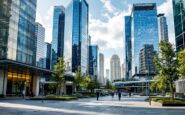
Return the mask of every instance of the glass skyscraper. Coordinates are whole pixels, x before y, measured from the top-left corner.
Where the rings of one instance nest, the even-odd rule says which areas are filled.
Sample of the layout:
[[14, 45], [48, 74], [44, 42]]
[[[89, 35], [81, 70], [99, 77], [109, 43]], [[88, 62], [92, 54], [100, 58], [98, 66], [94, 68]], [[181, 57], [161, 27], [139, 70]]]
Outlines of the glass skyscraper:
[[180, 49], [184, 49], [185, 47], [185, 12], [184, 14], [185, 8], [185, 0], [173, 0], [173, 7], [174, 21], [175, 33], [176, 49], [178, 52]]
[[36, 24], [35, 32], [36, 38], [37, 47], [36, 52], [36, 66], [43, 68], [44, 68], [44, 47], [45, 41], [44, 43], [45, 39], [45, 29], [41, 24], [37, 23]]
[[97, 76], [98, 76], [98, 46], [96, 45], [92, 45], [90, 46], [89, 47], [89, 67], [88, 65], [89, 69], [89, 73], [92, 77]]
[[[154, 46], [154, 50], [157, 51], [158, 51], [159, 47], [158, 28], [157, 12], [155, 3], [139, 3], [133, 5], [132, 13], [130, 17], [126, 17], [126, 31], [130, 32], [128, 34], [128, 36], [126, 33], [126, 47], [130, 47], [131, 48], [131, 52], [129, 50], [129, 48], [127, 49], [126, 54], [128, 57], [129, 58], [131, 58], [131, 70], [131, 75], [129, 75], [129, 78], [138, 74], [139, 74], [139, 53], [142, 48], [144, 44], [151, 44]], [[129, 53], [132, 53], [131, 54], [129, 57]], [[130, 64], [126, 64], [127, 66]], [[129, 72], [130, 70], [126, 70]], [[129, 45], [130, 43], [131, 45], [131, 46]], [[129, 69], [128, 66], [127, 69]], [[131, 41], [130, 39], [131, 36]], [[129, 26], [130, 24], [130, 28]]]
[[18, 96], [22, 96], [22, 92], [24, 91], [26, 96], [28, 96], [33, 95], [38, 96], [39, 88], [39, 77], [45, 74], [50, 75], [51, 71], [40, 68], [36, 66], [36, 43], [35, 28], [36, 6], [37, 0], [1, 0], [0, 7], [0, 95]]
[[158, 14], [158, 26], [159, 34], [158, 32], [159, 36], [159, 42], [162, 40], [168, 41], [168, 27], [166, 17], [165, 18], [164, 14]]
[[44, 68], [46, 69], [50, 69], [51, 53], [51, 44], [50, 43], [46, 43], [45, 41], [44, 48]]
[[76, 72], [76, 71], [79, 65], [81, 68], [81, 72], [84, 74], [88, 72], [87, 66], [88, 66], [88, 42], [89, 37], [88, 32], [88, 22], [89, 8], [87, 3], [86, 0], [71, 0], [71, 1], [66, 8], [65, 24], [64, 45], [64, 57], [65, 61], [67, 64], [67, 71]]
[[53, 69], [55, 64], [57, 63], [58, 56], [59, 57], [63, 57], [64, 45], [64, 33], [65, 17], [65, 8], [62, 6], [56, 6], [54, 7], [53, 22], [53, 32], [52, 45], [52, 49], [51, 64], [51, 69]]

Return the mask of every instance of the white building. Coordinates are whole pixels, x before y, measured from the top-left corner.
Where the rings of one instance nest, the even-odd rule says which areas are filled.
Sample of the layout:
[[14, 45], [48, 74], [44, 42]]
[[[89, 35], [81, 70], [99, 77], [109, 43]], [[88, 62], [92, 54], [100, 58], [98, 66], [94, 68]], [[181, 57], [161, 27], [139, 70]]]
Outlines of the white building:
[[98, 79], [101, 84], [104, 85], [105, 84], [104, 75], [104, 56], [101, 52], [99, 55], [99, 79]]
[[110, 70], [108, 69], [106, 69], [106, 79], [107, 79], [111, 81], [110, 76]]
[[121, 78], [122, 78], [126, 79], [125, 72], [126, 72], [125, 69], [125, 64], [122, 64], [121, 74]]
[[110, 63], [110, 67], [111, 79], [112, 83], [114, 80], [120, 80], [121, 78], [121, 72], [120, 59], [118, 55], [113, 55], [111, 58]]

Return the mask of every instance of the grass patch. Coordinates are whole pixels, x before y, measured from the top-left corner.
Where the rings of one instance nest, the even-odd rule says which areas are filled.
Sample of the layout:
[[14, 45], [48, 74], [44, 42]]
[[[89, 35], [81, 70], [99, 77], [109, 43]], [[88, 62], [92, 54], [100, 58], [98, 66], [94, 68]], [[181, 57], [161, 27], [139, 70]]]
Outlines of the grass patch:
[[96, 97], [96, 94], [80, 94], [76, 96], [79, 98], [87, 98]]
[[163, 104], [164, 107], [165, 105], [168, 106], [174, 106], [172, 105], [177, 106], [182, 106], [180, 105], [185, 106], [185, 99], [172, 99], [168, 97], [155, 97], [151, 98], [151, 101], [158, 102], [162, 104]]
[[43, 98], [41, 97], [34, 97], [30, 99], [33, 100], [60, 100], [58, 101], [62, 100], [60, 101], [70, 100], [79, 99], [75, 96], [47, 96]]

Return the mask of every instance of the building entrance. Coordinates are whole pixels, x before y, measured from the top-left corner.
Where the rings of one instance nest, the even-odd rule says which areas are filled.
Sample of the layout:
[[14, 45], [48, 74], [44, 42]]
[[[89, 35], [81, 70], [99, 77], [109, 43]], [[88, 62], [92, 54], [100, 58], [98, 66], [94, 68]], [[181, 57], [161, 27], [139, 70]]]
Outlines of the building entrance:
[[29, 96], [32, 95], [32, 87], [33, 81], [32, 76], [31, 76], [27, 74], [21, 73], [21, 74], [13, 72], [8, 72], [7, 85], [7, 89], [6, 94], [7, 92], [7, 96], [22, 96], [24, 94], [25, 96]]

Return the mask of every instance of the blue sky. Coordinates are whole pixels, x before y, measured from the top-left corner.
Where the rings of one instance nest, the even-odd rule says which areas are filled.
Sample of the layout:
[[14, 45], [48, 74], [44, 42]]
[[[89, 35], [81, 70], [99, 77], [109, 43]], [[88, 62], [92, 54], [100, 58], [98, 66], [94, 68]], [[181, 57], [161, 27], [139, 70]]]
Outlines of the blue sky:
[[[109, 69], [110, 67], [110, 59], [113, 54], [118, 54], [121, 60], [121, 63], [124, 63], [124, 53], [123, 55], [124, 49], [124, 16], [129, 15], [130, 15], [131, 10], [133, 2], [134, 3], [157, 3], [158, 14], [159, 13], [163, 13], [167, 16], [167, 20], [169, 32], [170, 42], [174, 43], [174, 34], [173, 15], [172, 4], [172, 0], [87, 0], [87, 1], [89, 5], [89, 18], [90, 16], [89, 25], [89, 30], [90, 34], [92, 37], [92, 43], [94, 44], [98, 44], [99, 46], [99, 51], [103, 53], [105, 58], [105, 69]], [[52, 24], [53, 10], [53, 6], [58, 5], [62, 5], [66, 6], [66, 4], [71, 0], [36, 0], [38, 1], [37, 8], [37, 16], [36, 20], [42, 24], [46, 29], [46, 40], [47, 42], [51, 42], [52, 38]]]

